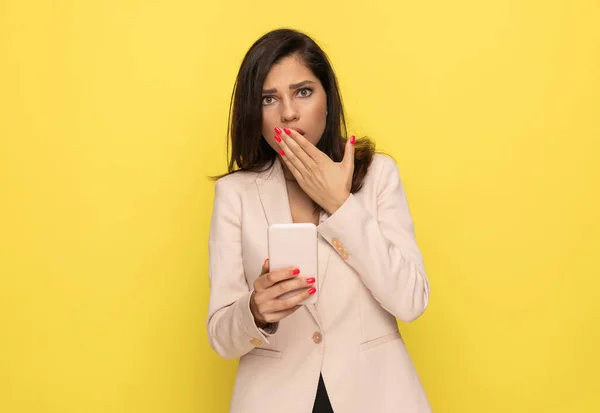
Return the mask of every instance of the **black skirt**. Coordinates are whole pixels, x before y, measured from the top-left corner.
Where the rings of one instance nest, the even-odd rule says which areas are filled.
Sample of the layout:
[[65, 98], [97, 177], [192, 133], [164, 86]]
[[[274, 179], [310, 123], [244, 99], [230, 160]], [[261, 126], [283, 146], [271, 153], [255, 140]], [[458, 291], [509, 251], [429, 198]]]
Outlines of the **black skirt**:
[[319, 380], [317, 392], [313, 408], [312, 413], [334, 413], [332, 407], [330, 403], [322, 375], [320, 375]]

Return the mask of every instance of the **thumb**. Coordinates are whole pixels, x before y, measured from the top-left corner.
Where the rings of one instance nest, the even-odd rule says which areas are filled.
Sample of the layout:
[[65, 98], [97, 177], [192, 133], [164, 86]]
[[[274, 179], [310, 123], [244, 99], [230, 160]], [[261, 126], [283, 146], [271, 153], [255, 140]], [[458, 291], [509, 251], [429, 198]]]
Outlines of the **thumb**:
[[354, 170], [355, 145], [355, 136], [351, 136], [346, 142], [344, 150], [344, 155], [342, 160], [342, 164], [353, 172]]
[[261, 272], [260, 276], [261, 276], [269, 272], [269, 259], [267, 258], [264, 262], [262, 266]]

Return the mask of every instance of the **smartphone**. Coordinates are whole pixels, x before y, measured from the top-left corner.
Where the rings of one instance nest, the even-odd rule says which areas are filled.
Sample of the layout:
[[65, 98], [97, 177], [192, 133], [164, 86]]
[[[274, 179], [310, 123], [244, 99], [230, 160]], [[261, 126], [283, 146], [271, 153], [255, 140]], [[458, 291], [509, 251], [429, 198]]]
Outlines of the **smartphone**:
[[[311, 223], [293, 223], [289, 224], [274, 224], [269, 226], [268, 231], [268, 244], [269, 270], [272, 271], [292, 267], [300, 269], [300, 274], [306, 277], [314, 277], [317, 281], [312, 285], [317, 286], [318, 284], [317, 274], [318, 270], [318, 240], [317, 229], [315, 225]], [[299, 304], [316, 304], [319, 292], [317, 287], [317, 292]], [[279, 298], [287, 298], [302, 292], [304, 289], [291, 291], [280, 296]]]

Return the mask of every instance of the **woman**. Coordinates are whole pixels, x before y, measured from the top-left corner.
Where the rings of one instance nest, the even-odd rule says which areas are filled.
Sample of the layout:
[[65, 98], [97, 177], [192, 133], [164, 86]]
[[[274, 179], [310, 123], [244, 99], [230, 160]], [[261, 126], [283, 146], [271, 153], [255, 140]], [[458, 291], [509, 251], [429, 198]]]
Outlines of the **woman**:
[[[350, 413], [430, 412], [430, 406], [397, 327], [396, 317], [407, 322], [420, 316], [428, 305], [429, 286], [403, 187], [394, 161], [385, 155], [375, 154], [369, 140], [346, 139], [344, 113], [336, 78], [325, 54], [311, 38], [297, 31], [282, 29], [265, 34], [249, 49], [241, 65], [234, 90], [230, 123], [231, 156], [228, 173], [217, 180], [209, 240], [210, 256], [210, 299], [207, 326], [211, 347], [224, 358], [240, 358], [230, 411], [236, 413], [296, 413], [323, 412]], [[273, 223], [312, 222], [319, 228], [318, 274], [304, 274], [301, 267], [270, 272], [267, 257], [267, 227]], [[317, 305], [297, 305], [318, 290], [319, 294]], [[301, 293], [286, 299], [277, 299], [283, 293], [301, 288]]]

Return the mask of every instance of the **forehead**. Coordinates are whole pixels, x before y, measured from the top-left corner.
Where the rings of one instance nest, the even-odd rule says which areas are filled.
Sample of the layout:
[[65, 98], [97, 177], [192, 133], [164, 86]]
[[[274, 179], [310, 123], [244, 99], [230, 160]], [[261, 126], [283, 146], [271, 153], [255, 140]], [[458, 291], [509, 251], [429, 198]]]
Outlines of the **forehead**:
[[265, 79], [264, 84], [264, 89], [274, 88], [278, 86], [286, 86], [290, 84], [297, 83], [306, 80], [319, 81], [308, 67], [298, 58], [294, 56], [289, 56], [284, 58], [276, 64], [272, 66]]

